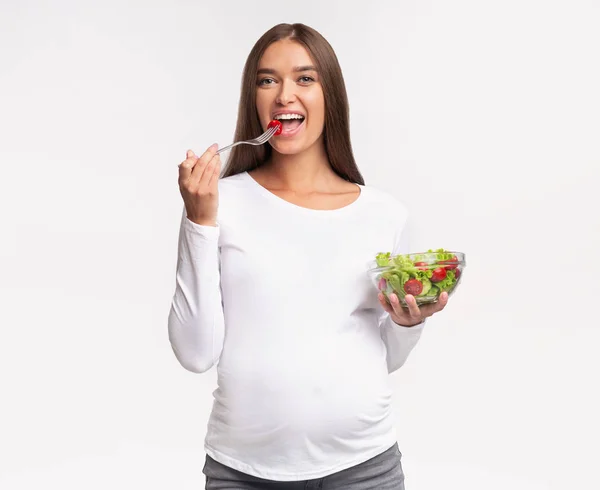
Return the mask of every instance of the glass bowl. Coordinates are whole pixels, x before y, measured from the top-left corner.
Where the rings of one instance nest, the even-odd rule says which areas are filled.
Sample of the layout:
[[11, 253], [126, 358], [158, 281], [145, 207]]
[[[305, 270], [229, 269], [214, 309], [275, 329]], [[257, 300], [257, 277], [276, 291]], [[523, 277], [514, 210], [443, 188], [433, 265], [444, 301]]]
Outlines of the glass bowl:
[[402, 306], [407, 306], [405, 299], [406, 294], [412, 294], [415, 298], [418, 305], [433, 303], [437, 302], [441, 293], [445, 290], [449, 296], [455, 292], [463, 276], [466, 265], [465, 254], [460, 252], [455, 252], [439, 249], [435, 251], [430, 250], [426, 252], [396, 255], [386, 254], [379, 254], [368, 271], [371, 281], [378, 290], [383, 293], [389, 303], [389, 294], [396, 293]]

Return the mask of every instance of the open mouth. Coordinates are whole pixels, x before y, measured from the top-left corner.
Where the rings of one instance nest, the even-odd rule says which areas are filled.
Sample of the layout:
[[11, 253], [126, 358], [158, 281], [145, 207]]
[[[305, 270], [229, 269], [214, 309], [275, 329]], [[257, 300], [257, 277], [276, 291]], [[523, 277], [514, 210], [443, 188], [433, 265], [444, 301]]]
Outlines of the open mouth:
[[281, 114], [273, 117], [273, 119], [280, 121], [282, 124], [282, 131], [281, 135], [291, 135], [295, 134], [300, 127], [305, 121], [305, 117], [299, 114]]

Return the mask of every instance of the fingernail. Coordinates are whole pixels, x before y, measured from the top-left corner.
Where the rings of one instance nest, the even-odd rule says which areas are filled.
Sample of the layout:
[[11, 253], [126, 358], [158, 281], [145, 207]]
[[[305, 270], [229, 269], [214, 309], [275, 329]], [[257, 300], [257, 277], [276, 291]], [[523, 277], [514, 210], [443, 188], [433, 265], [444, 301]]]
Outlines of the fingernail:
[[212, 150], [214, 150], [218, 149], [218, 143], [214, 143], [211, 147]]

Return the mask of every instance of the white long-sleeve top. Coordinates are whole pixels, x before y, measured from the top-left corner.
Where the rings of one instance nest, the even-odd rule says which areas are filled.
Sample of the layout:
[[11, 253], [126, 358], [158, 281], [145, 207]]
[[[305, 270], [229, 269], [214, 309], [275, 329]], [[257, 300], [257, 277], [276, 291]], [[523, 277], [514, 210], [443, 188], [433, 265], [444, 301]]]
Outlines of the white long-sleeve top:
[[396, 441], [392, 412], [389, 373], [401, 367], [420, 337], [424, 324], [408, 328], [396, 325], [378, 303], [377, 292], [366, 271], [378, 252], [408, 253], [406, 226], [408, 214], [405, 206], [389, 194], [369, 186], [360, 186], [361, 194], [354, 203], [336, 210], [314, 210], [298, 206], [274, 195], [245, 172], [219, 181], [219, 209], [216, 227], [198, 225], [182, 215], [179, 242], [175, 292], [168, 321], [169, 338], [177, 359], [188, 371], [203, 372], [217, 364], [218, 382], [204, 448], [213, 459], [240, 471], [266, 479], [288, 481], [319, 478], [363, 462], [391, 447]]

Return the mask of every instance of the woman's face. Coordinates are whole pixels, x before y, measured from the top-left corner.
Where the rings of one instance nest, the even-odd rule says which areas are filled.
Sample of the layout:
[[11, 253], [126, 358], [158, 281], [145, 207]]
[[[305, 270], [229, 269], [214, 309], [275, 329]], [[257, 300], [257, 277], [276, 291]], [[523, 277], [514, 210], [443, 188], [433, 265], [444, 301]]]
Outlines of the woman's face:
[[[322, 135], [324, 127], [325, 107], [323, 90], [314, 64], [305, 48], [301, 44], [288, 40], [282, 40], [271, 44], [264, 53], [258, 65], [256, 100], [258, 115], [264, 131], [272, 119], [280, 119], [283, 124], [283, 133], [272, 138], [268, 141], [276, 151], [283, 154], [297, 154], [311, 147], [316, 143], [322, 144]], [[287, 120], [281, 119], [283, 113], [300, 115]]]

